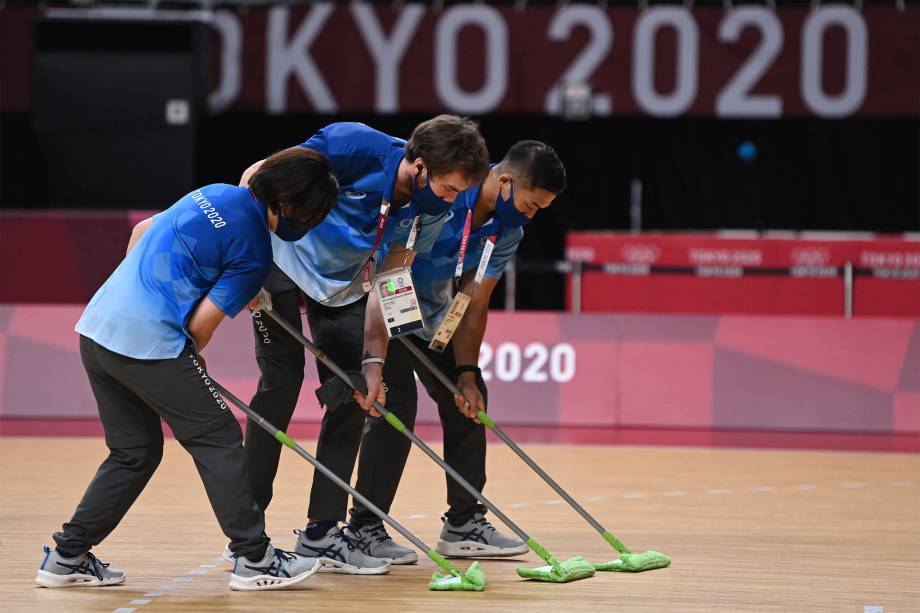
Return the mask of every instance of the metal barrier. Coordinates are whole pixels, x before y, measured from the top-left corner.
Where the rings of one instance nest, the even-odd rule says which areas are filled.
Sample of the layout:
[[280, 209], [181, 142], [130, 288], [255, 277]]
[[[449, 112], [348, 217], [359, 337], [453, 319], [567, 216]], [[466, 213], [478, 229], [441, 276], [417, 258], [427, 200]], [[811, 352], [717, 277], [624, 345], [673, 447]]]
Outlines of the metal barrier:
[[571, 274], [572, 299], [570, 313], [579, 314], [582, 310], [582, 298], [583, 276], [585, 272], [599, 272], [609, 275], [622, 276], [687, 275], [705, 278], [717, 278], [736, 279], [748, 276], [785, 276], [801, 279], [826, 279], [843, 277], [843, 301], [845, 318], [850, 319], [853, 315], [853, 303], [854, 281], [855, 277], [869, 277], [890, 280], [920, 280], [920, 269], [908, 268], [876, 268], [856, 267], [849, 261], [842, 266], [790, 267], [697, 266], [670, 266], [611, 262], [597, 263], [574, 260], [538, 261], [521, 261], [514, 257], [505, 273], [505, 310], [511, 312], [515, 311], [515, 297], [518, 272], [541, 274]]

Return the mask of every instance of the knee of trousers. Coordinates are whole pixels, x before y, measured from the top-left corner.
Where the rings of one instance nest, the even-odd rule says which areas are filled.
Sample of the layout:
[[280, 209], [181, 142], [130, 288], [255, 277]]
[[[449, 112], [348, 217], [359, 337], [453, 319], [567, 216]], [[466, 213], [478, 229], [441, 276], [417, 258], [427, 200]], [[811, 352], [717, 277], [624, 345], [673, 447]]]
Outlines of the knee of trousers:
[[119, 448], [110, 449], [110, 459], [138, 473], [150, 473], [154, 472], [162, 460], [163, 452], [163, 444], [160, 442], [149, 445], [139, 447]]

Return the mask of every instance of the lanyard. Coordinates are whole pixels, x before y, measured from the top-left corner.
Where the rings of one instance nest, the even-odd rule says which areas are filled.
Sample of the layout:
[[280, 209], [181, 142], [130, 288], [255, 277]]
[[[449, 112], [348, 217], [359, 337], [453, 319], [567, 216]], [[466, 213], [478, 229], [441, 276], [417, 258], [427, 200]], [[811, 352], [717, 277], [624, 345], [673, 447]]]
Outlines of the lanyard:
[[[468, 247], [471, 228], [471, 224], [472, 210], [468, 210], [461, 239], [457, 264], [455, 269], [454, 278], [455, 289], [459, 291], [461, 277], [463, 273], [463, 264]], [[481, 283], [484, 277], [489, 261], [497, 240], [498, 234], [498, 228], [496, 232], [489, 236], [486, 240], [474, 280], [477, 285]]]
[[364, 265], [362, 285], [364, 292], [369, 292], [371, 288], [371, 265], [374, 260], [374, 256], [377, 252], [382, 242], [386, 222], [390, 208], [390, 202], [384, 199], [381, 203], [378, 221], [377, 233], [374, 245], [370, 256]]
[[[365, 292], [371, 291], [371, 268], [374, 258], [382, 243], [386, 223], [391, 206], [389, 202], [384, 199], [381, 203], [377, 227], [377, 231], [375, 240], [371, 255], [365, 263], [363, 272], [362, 287]], [[413, 220], [412, 228], [407, 239], [406, 248], [407, 251], [412, 250], [421, 226], [421, 220], [420, 216], [416, 216]]]

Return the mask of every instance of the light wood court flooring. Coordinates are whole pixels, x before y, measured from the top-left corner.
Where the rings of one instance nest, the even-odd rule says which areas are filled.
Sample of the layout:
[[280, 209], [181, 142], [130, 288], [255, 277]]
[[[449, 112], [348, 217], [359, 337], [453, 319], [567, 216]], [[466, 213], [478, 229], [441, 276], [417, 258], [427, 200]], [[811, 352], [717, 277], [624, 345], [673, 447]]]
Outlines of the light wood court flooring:
[[[41, 547], [69, 516], [106, 451], [101, 439], [0, 438], [0, 549], [4, 578], [0, 585], [0, 611], [82, 611], [158, 613], [186, 611], [451, 611], [741, 611], [920, 612], [920, 455], [679, 448], [528, 445], [526, 449], [612, 532], [635, 550], [656, 549], [673, 557], [672, 567], [641, 574], [599, 573], [591, 579], [560, 585], [523, 581], [514, 572], [516, 565], [543, 565], [532, 553], [517, 561], [483, 561], [489, 584], [485, 593], [435, 593], [426, 588], [435, 564], [425, 558], [416, 566], [395, 567], [389, 576], [361, 577], [332, 574], [315, 575], [295, 591], [236, 593], [228, 590], [229, 568], [215, 559], [225, 546], [190, 458], [174, 441], [168, 441], [164, 462], [120, 527], [95, 551], [101, 558], [128, 572], [128, 582], [121, 587], [50, 590], [36, 587], [32, 581], [41, 557]], [[488, 496], [558, 558], [579, 554], [595, 562], [616, 557], [604, 541], [506, 448], [490, 444]], [[445, 498], [443, 473], [417, 450], [413, 450], [393, 514], [432, 547], [436, 542]], [[286, 449], [267, 520], [270, 534], [281, 547], [293, 547], [292, 529], [302, 527], [312, 467]]]

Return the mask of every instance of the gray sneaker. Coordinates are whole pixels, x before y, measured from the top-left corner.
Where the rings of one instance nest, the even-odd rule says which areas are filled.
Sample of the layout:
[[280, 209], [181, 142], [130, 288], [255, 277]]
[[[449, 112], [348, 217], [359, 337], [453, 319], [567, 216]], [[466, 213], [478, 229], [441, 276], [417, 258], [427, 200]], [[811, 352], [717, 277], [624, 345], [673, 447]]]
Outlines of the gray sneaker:
[[476, 513], [473, 518], [459, 526], [452, 525], [446, 517], [442, 517], [444, 524], [435, 551], [445, 556], [454, 557], [506, 557], [526, 554], [529, 550], [528, 545], [520, 540], [508, 537], [500, 533], [485, 517], [482, 513]]
[[295, 552], [302, 555], [313, 556], [319, 558], [322, 564], [319, 572], [334, 572], [347, 574], [372, 575], [389, 573], [391, 564], [386, 560], [370, 556], [361, 552], [353, 540], [338, 526], [334, 526], [327, 531], [325, 536], [317, 540], [308, 539], [305, 531], [294, 530], [298, 537]]
[[346, 528], [346, 534], [351, 538], [361, 551], [367, 555], [385, 560], [392, 564], [398, 565], [413, 564], [417, 563], [418, 556], [415, 550], [397, 544], [388, 534], [382, 521], [374, 524], [366, 525], [359, 529], [355, 529], [350, 526]]
[[301, 582], [316, 572], [320, 567], [320, 562], [317, 558], [301, 556], [280, 550], [268, 545], [265, 554], [261, 560], [252, 560], [238, 556], [234, 560], [234, 566], [229, 585], [232, 590], [267, 590], [287, 588]]
[[124, 571], [112, 568], [89, 552], [73, 558], [66, 558], [55, 550], [51, 550], [45, 545], [44, 550], [45, 556], [35, 578], [35, 582], [42, 587], [54, 588], [67, 587], [83, 587], [116, 585], [124, 583], [126, 575]]

